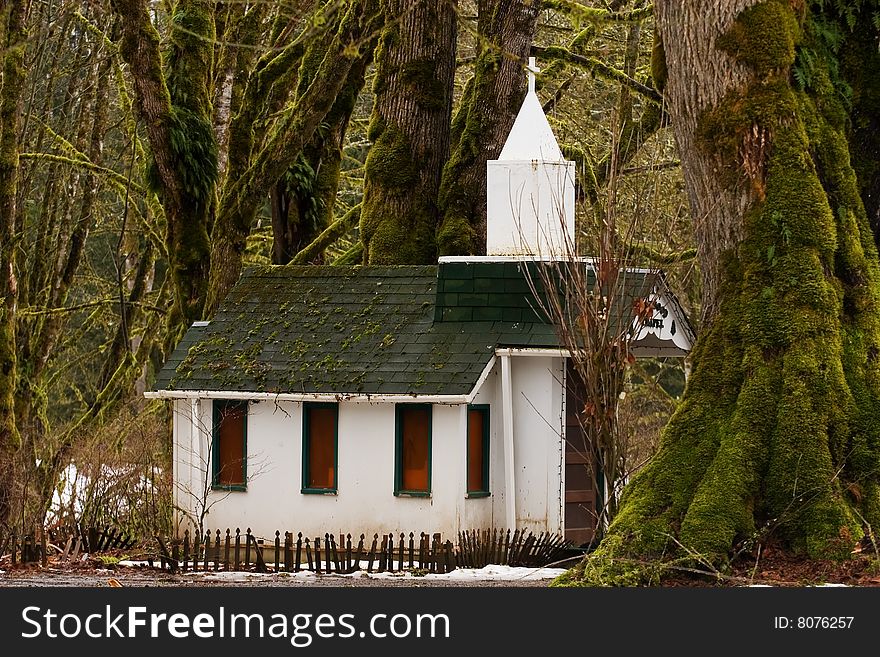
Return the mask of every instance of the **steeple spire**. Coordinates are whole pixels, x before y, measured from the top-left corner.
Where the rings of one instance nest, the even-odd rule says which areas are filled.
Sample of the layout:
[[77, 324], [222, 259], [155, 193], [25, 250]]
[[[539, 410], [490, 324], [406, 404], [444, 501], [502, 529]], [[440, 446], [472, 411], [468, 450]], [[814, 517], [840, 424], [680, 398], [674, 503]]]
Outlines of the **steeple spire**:
[[563, 161], [563, 157], [551, 128], [543, 111], [541, 103], [535, 91], [535, 74], [541, 71], [536, 65], [534, 57], [530, 57], [526, 68], [528, 83], [527, 93], [499, 157], [498, 160], [520, 160]]

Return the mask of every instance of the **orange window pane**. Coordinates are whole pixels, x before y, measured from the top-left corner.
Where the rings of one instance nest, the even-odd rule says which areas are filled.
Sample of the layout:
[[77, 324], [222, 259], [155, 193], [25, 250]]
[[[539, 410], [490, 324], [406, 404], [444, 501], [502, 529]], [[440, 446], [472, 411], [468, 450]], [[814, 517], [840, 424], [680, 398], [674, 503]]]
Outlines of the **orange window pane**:
[[308, 422], [309, 433], [308, 440], [308, 476], [307, 487], [317, 489], [335, 489], [335, 445], [336, 419], [335, 408], [308, 408], [309, 415]]
[[401, 483], [402, 489], [407, 491], [428, 492], [429, 488], [428, 466], [429, 462], [429, 436], [430, 414], [429, 409], [404, 409], [401, 414]]
[[467, 492], [488, 491], [488, 483], [484, 479], [484, 430], [485, 414], [482, 410], [472, 409], [468, 411], [468, 429]]
[[243, 485], [245, 481], [244, 472], [244, 437], [246, 409], [246, 405], [228, 406], [221, 411], [218, 438], [219, 443], [217, 451], [218, 458], [216, 482], [222, 485]]

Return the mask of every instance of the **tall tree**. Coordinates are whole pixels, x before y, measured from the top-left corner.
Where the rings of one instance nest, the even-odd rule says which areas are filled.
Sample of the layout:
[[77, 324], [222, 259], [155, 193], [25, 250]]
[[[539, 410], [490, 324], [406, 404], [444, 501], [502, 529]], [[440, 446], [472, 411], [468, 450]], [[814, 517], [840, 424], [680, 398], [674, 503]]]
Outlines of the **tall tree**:
[[[370, 46], [382, 23], [376, 0], [353, 0], [346, 2], [331, 0], [311, 21], [314, 25], [333, 28], [332, 38], [315, 69], [294, 67], [302, 57], [311, 40], [328, 38], [322, 29], [308, 28], [286, 45], [279, 54], [269, 53], [257, 63], [249, 81], [242, 107], [230, 126], [230, 158], [226, 181], [220, 199], [211, 242], [211, 277], [205, 311], [211, 313], [238, 279], [246, 240], [256, 215], [267, 195], [310, 142], [333, 107], [338, 95], [346, 84], [351, 70]], [[308, 71], [311, 80], [286, 108], [288, 96], [296, 86], [297, 71]], [[269, 119], [275, 119], [270, 130], [250, 122], [261, 112]]]
[[436, 258], [436, 231], [439, 219], [437, 199], [442, 169], [449, 154], [450, 122], [457, 33], [455, 0], [383, 0], [383, 10], [390, 21], [382, 34], [377, 55], [377, 72], [374, 84], [375, 102], [368, 135], [372, 145], [365, 164], [364, 200], [361, 214], [360, 233], [364, 248], [364, 261], [373, 264], [433, 263]]
[[16, 255], [20, 228], [17, 209], [19, 161], [19, 140], [22, 95], [25, 79], [24, 57], [26, 40], [25, 15], [27, 3], [23, 0], [12, 0], [3, 4], [0, 14], [0, 43], [3, 47], [2, 62], [2, 87], [0, 91], [0, 528], [5, 528], [10, 519], [12, 491], [15, 482], [13, 461], [20, 442], [14, 411], [17, 369], [15, 341], [16, 306], [17, 300]]
[[[703, 278], [703, 324], [685, 397], [664, 433], [659, 453], [625, 491], [620, 511], [597, 553], [584, 561], [572, 577], [596, 583], [631, 583], [648, 572], [625, 557], [642, 559], [676, 552], [718, 562], [727, 559], [736, 549], [771, 532], [792, 550], [814, 557], [848, 555], [866, 528], [880, 526], [880, 367], [880, 264], [856, 173], [877, 166], [879, 153], [856, 153], [867, 160], [853, 164], [847, 136], [853, 106], [837, 59], [850, 40], [864, 37], [856, 28], [876, 18], [877, 2], [809, 2], [728, 0], [710, 5], [696, 0], [664, 0], [655, 7], [662, 47], [665, 94], [676, 135], [692, 211]], [[879, 34], [872, 28], [870, 41], [876, 51]]]
[[160, 37], [146, 3], [141, 0], [113, 0], [113, 6], [121, 22], [122, 32], [120, 51], [132, 73], [138, 110], [144, 121], [154, 164], [154, 185], [160, 195], [165, 212], [168, 250], [175, 291], [175, 309], [180, 322], [187, 324], [201, 316], [206, 294], [209, 271], [208, 215], [217, 175], [217, 153], [215, 136], [208, 118], [209, 106], [209, 84], [213, 54], [214, 26], [211, 3], [200, 0], [178, 0], [172, 10], [170, 43], [164, 60], [160, 51]]
[[[223, 6], [201, 0], [178, 0], [172, 6], [168, 44], [163, 57], [159, 33], [143, 0], [112, 0], [122, 26], [121, 54], [131, 70], [139, 113], [143, 119], [155, 168], [154, 182], [160, 194], [167, 223], [167, 245], [175, 294], [175, 312], [172, 322], [178, 328], [213, 311], [239, 276], [247, 235], [269, 191], [307, 145], [332, 107], [352, 68], [378, 27], [375, 0], [331, 0], [305, 18], [290, 16], [282, 6], [261, 42], [263, 53], [258, 59], [241, 56], [242, 71], [233, 66], [231, 54], [214, 58], [217, 17]], [[243, 15], [228, 14], [233, 26], [224, 29], [226, 38], [241, 36], [244, 48], [266, 29], [263, 3], [253, 3]], [[301, 58], [312, 42], [326, 42], [308, 85], [294, 95]], [[219, 75], [225, 90], [220, 94], [224, 115], [214, 121], [212, 83]], [[219, 180], [216, 126], [229, 151], [224, 155], [225, 177]], [[310, 10], [308, 1], [299, 8]]]
[[449, 160], [444, 169], [439, 199], [442, 219], [437, 238], [441, 254], [457, 255], [485, 253], [486, 235], [486, 160], [497, 158], [511, 129], [525, 93], [526, 81], [523, 69], [533, 42], [540, 6], [539, 0], [479, 0], [478, 5], [478, 48], [473, 77], [468, 83], [453, 125], [453, 145]]

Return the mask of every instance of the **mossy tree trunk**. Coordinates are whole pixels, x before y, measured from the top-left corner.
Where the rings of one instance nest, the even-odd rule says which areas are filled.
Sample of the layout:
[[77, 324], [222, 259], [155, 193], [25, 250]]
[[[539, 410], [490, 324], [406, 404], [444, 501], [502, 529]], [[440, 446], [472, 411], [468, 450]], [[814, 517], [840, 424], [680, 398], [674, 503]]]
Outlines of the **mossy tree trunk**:
[[26, 40], [25, 19], [25, 1], [13, 0], [4, 4], [0, 17], [0, 43], [3, 47], [2, 62], [2, 88], [0, 92], [0, 529], [5, 529], [10, 520], [12, 495], [15, 482], [13, 463], [20, 442], [14, 410], [17, 373], [15, 330], [17, 305], [16, 251], [19, 247], [16, 238], [19, 234], [17, 202], [21, 100], [25, 80], [24, 57]]
[[213, 4], [203, 0], [178, 0], [172, 10], [170, 47], [164, 60], [160, 52], [160, 39], [144, 0], [113, 0], [112, 4], [121, 22], [122, 32], [120, 51], [133, 76], [138, 111], [145, 124], [154, 166], [153, 183], [161, 197], [167, 223], [166, 240], [175, 295], [173, 326], [185, 326], [202, 317], [208, 283], [209, 261], [208, 221], [217, 180], [217, 148], [211, 120], [210, 86], [213, 56], [214, 30]]
[[439, 201], [442, 218], [437, 238], [440, 253], [446, 255], [486, 254], [486, 160], [497, 158], [511, 129], [527, 88], [524, 68], [535, 33], [540, 4], [539, 0], [479, 0], [478, 5], [478, 30], [480, 37], [473, 78], [468, 82], [463, 100], [454, 118], [452, 151], [443, 172]]
[[[211, 274], [205, 312], [212, 313], [239, 277], [246, 240], [255, 217], [268, 193], [310, 141], [332, 108], [352, 69], [382, 24], [375, 0], [358, 0], [348, 4], [328, 3], [328, 7], [346, 8], [310, 83], [288, 108], [284, 108], [296, 69], [291, 67], [305, 52], [309, 38], [297, 39], [275, 57], [260, 61], [246, 92], [252, 99], [244, 101], [238, 116], [234, 117], [230, 129], [230, 150], [226, 184], [221, 195], [211, 239]], [[270, 111], [275, 106], [285, 111], [263, 139], [258, 124], [253, 123], [260, 113], [259, 106]], [[327, 40], [328, 35], [321, 30], [304, 36]]]
[[371, 144], [366, 163], [360, 230], [365, 262], [372, 264], [428, 264], [436, 261], [436, 233], [439, 220], [437, 201], [442, 169], [449, 155], [450, 126], [457, 33], [456, 3], [427, 0], [383, 0], [382, 7], [389, 22], [382, 35], [376, 56], [377, 72], [374, 85], [375, 101], [368, 134]]
[[[729, 0], [709, 6], [696, 0], [667, 0], [656, 5], [668, 76], [665, 92], [678, 143], [693, 215], [704, 284], [703, 322], [684, 399], [664, 432], [658, 454], [627, 488], [619, 512], [601, 546], [573, 575], [591, 583], [627, 583], [645, 572], [620, 557], [658, 557], [662, 554], [700, 555], [717, 562], [770, 533], [791, 549], [815, 557], [847, 557], [867, 526], [880, 527], [880, 303], [880, 267], [857, 177], [850, 162], [847, 138], [848, 117], [841, 99], [833, 52], [816, 39], [816, 23], [838, 20], [833, 8], [821, 17], [815, 4], [793, 5], [786, 0]], [[843, 20], [839, 34], [846, 41], [854, 36]], [[797, 70], [808, 59], [816, 63], [812, 71]], [[864, 6], [860, 21], [869, 21], [872, 8]]]
[[[334, 209], [341, 168], [345, 135], [360, 92], [364, 86], [366, 69], [372, 61], [377, 35], [371, 35], [370, 42], [361, 48], [361, 55], [353, 64], [346, 79], [320, 129], [316, 131], [310, 142], [270, 192], [273, 236], [272, 264], [287, 264], [317, 237], [320, 233], [334, 222]], [[315, 72], [326, 52], [327, 43], [316, 40], [305, 54], [299, 75], [298, 94], [304, 93], [313, 79]], [[308, 262], [320, 261], [322, 254], [317, 252]]]

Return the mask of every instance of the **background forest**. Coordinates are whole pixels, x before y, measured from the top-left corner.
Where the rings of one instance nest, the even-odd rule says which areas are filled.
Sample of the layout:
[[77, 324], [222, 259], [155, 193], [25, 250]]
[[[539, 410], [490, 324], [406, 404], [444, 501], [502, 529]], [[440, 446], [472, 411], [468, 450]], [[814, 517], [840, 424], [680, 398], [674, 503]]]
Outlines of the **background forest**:
[[[3, 310], [0, 335], [0, 522], [19, 528], [51, 523], [112, 521], [138, 532], [165, 528], [169, 522], [169, 419], [162, 403], [146, 403], [140, 395], [190, 322], [210, 316], [243, 267], [253, 263], [431, 263], [440, 254], [480, 253], [485, 237], [485, 159], [497, 157], [525, 91], [527, 57], [538, 57], [538, 93], [566, 155], [578, 163], [578, 221], [581, 252], [594, 253], [609, 238], [628, 263], [666, 267], [695, 318], [700, 313], [690, 222], [672, 134], [650, 71], [654, 29], [651, 5], [641, 2], [391, 0], [269, 1], [9, 0], [3, 4], [3, 83], [0, 101], [0, 215]], [[635, 373], [620, 417], [641, 446], [634, 463], [648, 454], [682, 387], [681, 366], [655, 363]], [[60, 509], [58, 490], [79, 492]]]

